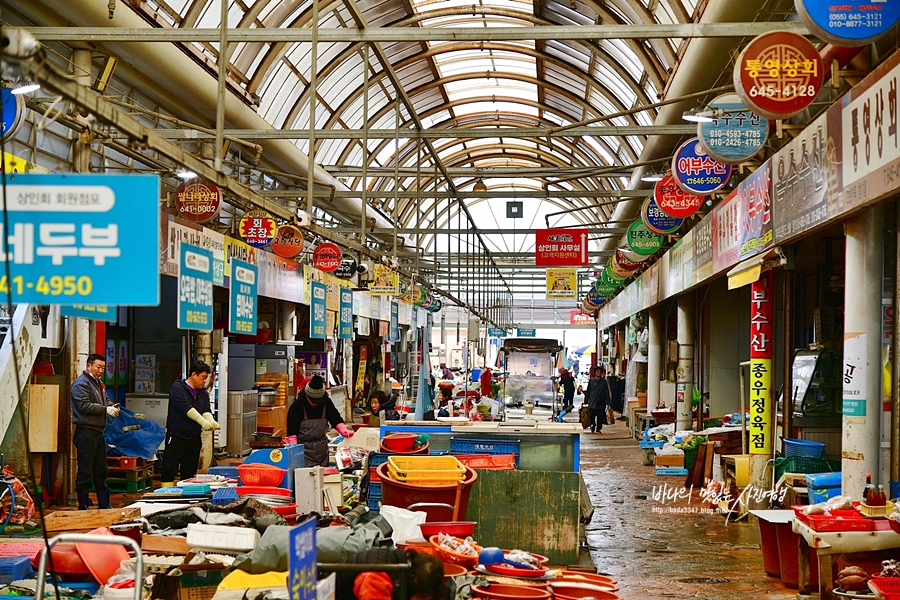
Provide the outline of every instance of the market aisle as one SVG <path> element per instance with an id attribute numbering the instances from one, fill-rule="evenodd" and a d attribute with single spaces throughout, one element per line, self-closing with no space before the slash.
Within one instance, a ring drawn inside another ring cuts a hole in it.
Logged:
<path id="1" fill-rule="evenodd" d="M 763 570 L 757 524 L 727 523 L 722 515 L 697 513 L 706 508 L 695 493 L 692 500 L 654 500 L 652 492 L 667 483 L 670 488 L 682 489 L 683 477 L 656 477 L 653 466 L 642 466 L 641 454 L 636 442 L 629 437 L 624 421 L 605 428 L 603 434 L 583 433 L 581 440 L 581 468 L 595 509 L 592 521 L 586 527 L 586 537 L 593 563 L 601 573 L 610 575 L 619 582 L 622 597 L 628 599 L 662 598 L 677 599 L 731 600 L 741 598 L 796 599 L 796 591 L 784 587 L 780 580 L 768 577 Z"/>

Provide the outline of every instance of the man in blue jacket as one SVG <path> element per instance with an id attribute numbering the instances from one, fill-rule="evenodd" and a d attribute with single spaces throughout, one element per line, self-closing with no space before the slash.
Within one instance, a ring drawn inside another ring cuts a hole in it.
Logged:
<path id="1" fill-rule="evenodd" d="M 163 487 L 173 486 L 179 472 L 182 480 L 193 478 L 197 473 L 202 445 L 201 432 L 220 429 L 211 412 L 209 395 L 205 388 L 207 380 L 211 372 L 210 366 L 201 361 L 194 361 L 190 367 L 190 374 L 187 379 L 174 382 L 170 389 L 166 428 L 165 449 L 162 462 L 161 482 Z"/>
<path id="2" fill-rule="evenodd" d="M 90 504 L 89 490 L 92 483 L 96 492 L 99 509 L 110 509 L 110 491 L 106 484 L 107 473 L 106 444 L 103 433 L 107 422 L 107 416 L 117 417 L 119 413 L 118 405 L 108 405 L 104 386 L 100 379 L 105 369 L 105 358 L 99 354 L 90 354 L 87 359 L 86 370 L 73 382 L 70 392 L 70 398 L 72 406 L 72 419 L 75 429 L 73 440 L 77 453 L 77 471 L 75 483 L 79 510 L 87 510 Z"/>

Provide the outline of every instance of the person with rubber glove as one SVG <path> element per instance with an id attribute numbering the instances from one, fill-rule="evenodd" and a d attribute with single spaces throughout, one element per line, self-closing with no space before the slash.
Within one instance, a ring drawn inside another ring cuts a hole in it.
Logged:
<path id="1" fill-rule="evenodd" d="M 324 387 L 324 379 L 318 375 L 314 375 L 304 388 L 299 390 L 295 399 L 289 409 L 287 417 L 287 436 L 296 436 L 297 441 L 304 445 L 305 467 L 320 466 L 329 466 L 328 439 L 325 434 L 330 426 L 335 428 L 345 438 L 353 437 L 353 431 L 346 426 L 339 412 L 332 402 Z"/>
<path id="2" fill-rule="evenodd" d="M 162 463 L 161 481 L 163 487 L 173 486 L 179 473 L 182 480 L 189 479 L 195 476 L 198 469 L 202 444 L 202 432 L 220 429 L 211 412 L 209 395 L 205 387 L 211 372 L 210 366 L 201 361 L 196 361 L 191 364 L 189 377 L 174 383 L 170 389 L 166 428 L 165 448 Z"/>
<path id="3" fill-rule="evenodd" d="M 77 469 L 75 483 L 79 510 L 88 510 L 90 503 L 89 491 L 92 483 L 96 492 L 99 509 L 110 509 L 110 492 L 106 482 L 108 472 L 106 456 L 107 447 L 103 432 L 107 424 L 108 417 L 117 417 L 119 413 L 118 405 L 109 405 L 104 385 L 101 378 L 105 370 L 105 356 L 91 353 L 88 357 L 84 372 L 78 376 L 71 386 L 70 395 L 72 407 L 72 421 L 75 427 L 73 439 L 77 456 Z"/>

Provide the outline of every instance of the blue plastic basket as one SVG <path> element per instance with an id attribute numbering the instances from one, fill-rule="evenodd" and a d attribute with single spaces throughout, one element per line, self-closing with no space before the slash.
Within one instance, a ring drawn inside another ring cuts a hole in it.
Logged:
<path id="1" fill-rule="evenodd" d="M 0 583 L 9 584 L 15 581 L 31 578 L 35 572 L 28 557 L 21 556 L 19 557 L 4 557 L 0 558 Z"/>
<path id="2" fill-rule="evenodd" d="M 515 454 L 516 460 L 516 467 L 519 468 L 520 448 L 520 440 L 502 440 L 480 439 L 461 438 L 451 437 L 450 444 L 450 454 L 488 454 L 492 455 Z"/>
<path id="3" fill-rule="evenodd" d="M 382 484 L 379 482 L 374 483 L 370 482 L 368 494 L 368 505 L 370 510 L 379 511 L 379 504 L 382 499 Z"/>
<path id="4" fill-rule="evenodd" d="M 661 440 L 657 440 L 653 441 L 639 441 L 639 448 L 661 448 L 665 445 L 665 441 Z"/>
<path id="5" fill-rule="evenodd" d="M 230 487 L 222 487 L 215 490 L 212 497 L 211 502 L 215 505 L 226 505 L 237 501 L 239 497 L 236 488 L 228 486 Z"/>
<path id="6" fill-rule="evenodd" d="M 230 479 L 239 479 L 239 474 L 237 466 L 216 466 L 208 468 L 208 474 L 213 475 L 218 475 Z"/>
<path id="7" fill-rule="evenodd" d="M 783 438 L 786 457 L 795 457 L 820 458 L 823 452 L 825 447 L 824 443 L 798 439 Z"/>
<path id="8" fill-rule="evenodd" d="M 656 468 L 656 476 L 686 476 L 689 472 L 689 470 L 684 468 Z"/>
<path id="9" fill-rule="evenodd" d="M 389 453 L 385 453 L 375 452 L 370 455 L 370 467 L 376 467 L 387 462 L 388 458 L 390 455 Z"/>

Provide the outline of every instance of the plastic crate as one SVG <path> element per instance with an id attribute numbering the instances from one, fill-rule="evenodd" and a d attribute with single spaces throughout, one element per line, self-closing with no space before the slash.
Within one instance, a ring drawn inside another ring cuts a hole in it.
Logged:
<path id="1" fill-rule="evenodd" d="M 511 454 L 516 454 L 516 465 L 517 469 L 519 465 L 520 449 L 520 440 L 501 440 L 461 438 L 451 437 L 450 444 L 450 454 L 490 454 L 494 455 Z"/>
<path id="2" fill-rule="evenodd" d="M 382 488 L 381 483 L 374 483 L 370 482 L 368 494 L 368 505 L 370 510 L 379 511 L 379 505 L 382 499 Z"/>
<path id="3" fill-rule="evenodd" d="M 516 470 L 516 458 L 515 454 L 500 455 L 480 454 L 461 454 L 454 457 L 465 466 L 474 469 Z"/>
<path id="4" fill-rule="evenodd" d="M 889 501 L 888 500 L 885 506 L 869 506 L 863 503 L 858 503 L 858 510 L 863 516 L 871 518 L 882 518 L 888 516 L 893 511 L 894 503 Z"/>
<path id="5" fill-rule="evenodd" d="M 212 497 L 211 502 L 215 505 L 226 505 L 237 501 L 239 498 L 236 488 L 228 486 L 216 489 Z"/>
<path id="6" fill-rule="evenodd" d="M 777 482 L 787 472 L 805 474 L 813 474 L 829 472 L 837 472 L 841 470 L 841 462 L 827 459 L 803 457 L 779 457 L 774 461 L 775 477 L 774 481 Z"/>
<path id="7" fill-rule="evenodd" d="M 370 454 L 370 467 L 374 468 L 382 464 L 386 463 L 390 454 L 386 453 L 375 452 L 375 453 Z"/>
<path id="8" fill-rule="evenodd" d="M 872 577 L 869 582 L 870 587 L 874 590 L 879 597 L 883 597 L 886 600 L 900 600 L 900 578 L 890 578 Z"/>
<path id="9" fill-rule="evenodd" d="M 239 475 L 238 466 L 215 466 L 208 469 L 208 474 L 213 475 L 218 475 L 224 477 L 228 479 L 238 479 Z"/>
<path id="10" fill-rule="evenodd" d="M 824 443 L 798 439 L 783 438 L 786 457 L 803 457 L 820 459 L 825 447 Z"/>
<path id="11" fill-rule="evenodd" d="M 665 441 L 661 440 L 656 440 L 652 441 L 648 440 L 643 440 L 639 442 L 639 448 L 661 448 L 665 445 Z"/>
<path id="12" fill-rule="evenodd" d="M 285 477 L 287 470 L 270 465 L 260 464 L 243 464 L 238 467 L 241 483 L 245 485 L 256 486 L 279 486 Z"/>
<path id="13" fill-rule="evenodd" d="M 35 572 L 28 557 L 22 556 L 20 557 L 8 557 L 0 558 L 0 583 L 9 584 L 15 581 L 31 578 Z"/>
<path id="14" fill-rule="evenodd" d="M 396 481 L 417 485 L 441 486 L 448 485 L 453 485 L 466 477 L 466 469 L 455 456 L 415 456 L 393 455 L 388 458 L 388 470 L 390 477 Z"/>
<path id="15" fill-rule="evenodd" d="M 182 497 L 202 497 L 210 494 L 211 489 L 209 484 L 187 484 L 182 486 Z"/>
<path id="16" fill-rule="evenodd" d="M 656 476 L 685 476 L 689 473 L 689 469 L 679 468 L 656 468 Z"/>
<path id="17" fill-rule="evenodd" d="M 793 509 L 797 519 L 806 524 L 815 531 L 824 532 L 857 531 L 870 531 L 874 530 L 873 521 L 864 518 L 855 510 L 832 510 L 826 515 L 809 515 L 804 512 L 805 505 L 794 505 Z"/>
<path id="18" fill-rule="evenodd" d="M 370 467 L 369 472 L 369 478 L 370 482 L 380 482 L 380 477 L 377 472 L 377 468 L 375 467 Z"/>

